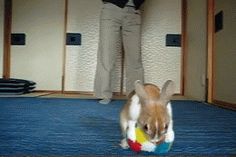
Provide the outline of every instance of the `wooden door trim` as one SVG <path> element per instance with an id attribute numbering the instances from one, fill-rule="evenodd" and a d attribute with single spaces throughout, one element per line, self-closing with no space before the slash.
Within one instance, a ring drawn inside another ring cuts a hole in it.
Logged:
<path id="1" fill-rule="evenodd" d="M 11 46 L 11 39 L 12 21 L 12 0 L 4 0 L 4 36 L 3 53 L 3 78 L 5 79 L 9 79 L 10 77 L 10 66 Z"/>
<path id="2" fill-rule="evenodd" d="M 207 53 L 207 88 L 207 102 L 212 103 L 213 101 L 213 92 L 214 90 L 213 85 L 214 87 L 213 78 L 213 55 L 215 39 L 214 32 L 214 24 L 215 26 L 214 19 L 215 1 L 213 0 L 208 0 L 207 3 L 207 46 L 208 44 Z"/>
<path id="3" fill-rule="evenodd" d="M 187 0 L 182 0 L 181 3 L 181 35 L 182 33 L 181 38 L 181 78 L 180 78 L 181 80 L 180 89 L 181 87 L 180 91 L 180 95 L 184 95 L 185 91 L 185 86 L 186 70 L 186 63 L 187 55 L 186 51 L 187 47 L 187 33 L 186 35 L 187 31 Z"/>
<path id="4" fill-rule="evenodd" d="M 65 0 L 64 5 L 65 3 L 64 14 L 64 38 L 63 51 L 63 55 L 62 60 L 63 58 L 62 65 L 63 69 L 62 70 L 62 80 L 61 91 L 62 93 L 65 92 L 65 85 L 66 69 L 66 36 L 67 32 L 68 18 L 68 0 Z"/>

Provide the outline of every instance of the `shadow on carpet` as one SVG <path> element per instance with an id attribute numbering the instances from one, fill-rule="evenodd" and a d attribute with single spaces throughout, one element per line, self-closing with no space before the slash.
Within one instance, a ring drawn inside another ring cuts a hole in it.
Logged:
<path id="1" fill-rule="evenodd" d="M 96 100 L 67 99 L 45 98 L 0 98 L 0 155 L 28 155 L 32 156 L 39 155 L 47 156 L 52 155 L 68 156 L 89 155 L 119 155 L 124 156 L 135 155 L 137 154 L 129 150 L 124 150 L 119 147 L 120 138 L 121 140 L 119 125 L 119 113 L 124 101 L 113 101 L 108 105 L 99 105 Z M 167 155 L 236 155 L 236 112 L 208 105 L 200 102 L 190 101 L 172 101 L 174 120 L 174 128 L 176 135 L 175 141 L 171 150 Z M 141 153 L 138 155 L 153 155 L 150 153 Z"/>

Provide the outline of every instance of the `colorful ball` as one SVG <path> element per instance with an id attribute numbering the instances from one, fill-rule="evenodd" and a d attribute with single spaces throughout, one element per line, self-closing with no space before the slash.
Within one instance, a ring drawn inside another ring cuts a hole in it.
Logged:
<path id="1" fill-rule="evenodd" d="M 136 127 L 135 131 L 136 139 L 135 141 L 130 140 L 128 136 L 128 145 L 129 145 L 131 150 L 135 152 L 145 151 L 152 152 L 156 154 L 162 154 L 166 153 L 171 149 L 172 143 L 163 142 L 157 145 L 149 141 L 149 137 L 145 134 L 143 130 L 137 127 Z"/>

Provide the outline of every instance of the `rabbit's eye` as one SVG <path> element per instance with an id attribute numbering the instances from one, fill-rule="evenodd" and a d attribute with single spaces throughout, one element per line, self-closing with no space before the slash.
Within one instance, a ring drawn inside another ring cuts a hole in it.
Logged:
<path id="1" fill-rule="evenodd" d="M 144 130 L 147 131 L 148 131 L 148 125 L 146 123 L 144 126 Z"/>
<path id="2" fill-rule="evenodd" d="M 168 128 L 168 124 L 165 124 L 165 130 L 169 129 Z"/>

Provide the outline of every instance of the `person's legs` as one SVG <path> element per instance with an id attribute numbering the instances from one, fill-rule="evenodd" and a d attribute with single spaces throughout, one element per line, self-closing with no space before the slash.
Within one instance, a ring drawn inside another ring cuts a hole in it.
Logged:
<path id="1" fill-rule="evenodd" d="M 122 30 L 123 42 L 125 52 L 126 66 L 126 78 L 127 76 L 126 83 L 126 95 L 127 95 L 134 90 L 134 82 L 139 79 L 142 83 L 144 80 L 144 73 L 142 61 L 141 56 L 141 19 L 140 12 L 135 10 L 133 9 L 135 8 L 124 8 L 127 10 L 123 20 Z"/>
<path id="2" fill-rule="evenodd" d="M 104 4 L 104 8 L 102 10 L 100 20 L 100 35 L 98 52 L 97 57 L 97 66 L 95 78 L 95 83 L 94 87 L 95 95 L 98 98 L 105 99 L 100 102 L 101 103 L 105 104 L 109 103 L 112 96 L 111 81 L 111 74 L 114 69 L 116 55 L 117 53 L 117 44 L 120 40 L 120 24 L 121 26 L 120 18 L 121 14 L 120 13 L 120 8 L 111 4 Z"/>

